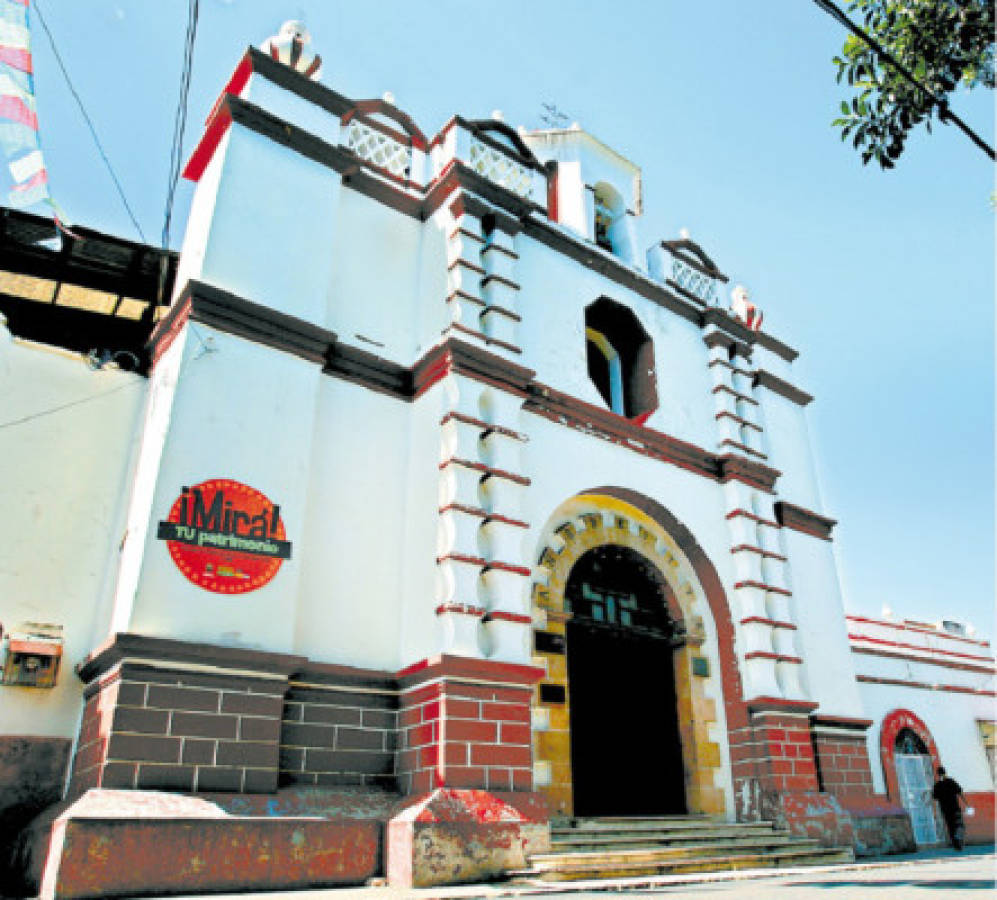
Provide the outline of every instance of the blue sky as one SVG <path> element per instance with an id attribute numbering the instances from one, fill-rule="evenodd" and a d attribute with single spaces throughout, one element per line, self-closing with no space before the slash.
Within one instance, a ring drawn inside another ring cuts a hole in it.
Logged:
<path id="1" fill-rule="evenodd" d="M 510 124 L 539 127 L 542 102 L 550 102 L 643 168 L 646 211 L 639 231 L 645 247 L 686 227 L 733 280 L 745 283 L 765 313 L 765 328 L 801 351 L 798 382 L 817 398 L 809 413 L 828 514 L 838 519 L 836 542 L 847 610 L 876 616 L 887 605 L 900 617 L 968 619 L 983 635 L 992 636 L 994 609 L 994 258 L 993 170 L 990 161 L 953 127 L 913 138 L 894 173 L 863 166 L 829 125 L 846 91 L 835 83 L 832 59 L 844 40 L 841 28 L 806 0 L 717 0 L 711 3 L 566 0 L 352 4 L 313 0 L 202 0 L 184 154 L 194 146 L 208 112 L 245 46 L 266 39 L 286 18 L 304 18 L 325 61 L 324 83 L 351 97 L 376 97 L 388 90 L 428 135 L 455 113 L 481 118 L 500 108 Z M 41 0 L 42 10 L 148 240 L 160 240 L 187 5 L 183 0 Z M 40 127 L 54 195 L 73 221 L 123 236 L 136 237 L 40 30 L 35 22 L 34 47 Z M 959 95 L 953 107 L 993 144 L 993 94 L 980 91 Z M 182 181 L 174 214 L 173 244 L 180 242 L 192 186 Z"/>

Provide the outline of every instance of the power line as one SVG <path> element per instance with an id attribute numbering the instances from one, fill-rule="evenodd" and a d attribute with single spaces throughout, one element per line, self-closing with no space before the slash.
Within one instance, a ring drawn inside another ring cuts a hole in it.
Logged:
<path id="1" fill-rule="evenodd" d="M 188 15 L 184 46 L 184 55 L 179 97 L 174 119 L 174 125 L 163 228 L 161 239 L 162 249 L 168 250 L 174 200 L 183 160 L 183 143 L 191 78 L 193 53 L 199 14 L 199 0 L 188 0 Z"/>
<path id="2" fill-rule="evenodd" d="M 905 79 L 921 91 L 939 110 L 939 118 L 944 123 L 951 122 L 959 128 L 981 149 L 992 159 L 997 159 L 994 150 L 957 115 L 951 111 L 946 98 L 938 96 L 918 79 L 888 51 L 873 38 L 852 22 L 844 12 L 831 0 L 814 0 L 818 7 L 831 16 L 874 51 L 879 57 L 893 67 Z"/>
<path id="3" fill-rule="evenodd" d="M 56 61 L 60 68 L 71 93 L 77 103 L 92 136 L 101 157 L 107 169 L 133 225 L 140 236 L 143 243 L 147 243 L 145 236 L 128 202 L 121 184 L 115 172 L 98 136 L 94 125 L 84 106 L 83 102 L 74 85 L 58 50 L 53 36 L 46 22 L 42 11 L 37 0 L 31 0 L 39 21 L 47 37 Z"/>

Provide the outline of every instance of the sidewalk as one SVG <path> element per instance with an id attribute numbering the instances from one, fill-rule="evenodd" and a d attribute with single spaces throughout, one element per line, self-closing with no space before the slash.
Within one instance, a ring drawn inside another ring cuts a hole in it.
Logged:
<path id="1" fill-rule="evenodd" d="M 261 900 L 402 900 L 406 898 L 510 898 L 562 894 L 623 894 L 638 892 L 645 896 L 656 888 L 666 891 L 684 886 L 700 888 L 711 885 L 718 887 L 732 883 L 784 879 L 798 877 L 809 881 L 818 876 L 832 876 L 850 873 L 869 876 L 870 884 L 880 880 L 875 877 L 893 869 L 913 876 L 917 871 L 915 867 L 942 866 L 962 862 L 979 863 L 978 868 L 992 877 L 997 860 L 994 845 L 971 846 L 961 853 L 948 849 L 927 850 L 915 853 L 862 859 L 852 863 L 779 869 L 770 868 L 683 875 L 668 875 L 623 879 L 526 884 L 494 883 L 420 889 L 396 889 L 385 887 L 322 889 L 303 891 L 205 895 L 172 898 L 172 900 L 231 900 L 235 898 Z M 970 886 L 981 899 L 979 877 Z M 955 895 L 934 890 L 933 895 L 939 899 Z M 891 881 L 887 885 L 901 889 L 906 882 Z M 933 889 L 939 886 L 937 882 L 925 886 Z M 845 895 L 836 892 L 835 897 L 843 900 Z M 910 883 L 916 884 L 917 879 L 911 876 Z"/>

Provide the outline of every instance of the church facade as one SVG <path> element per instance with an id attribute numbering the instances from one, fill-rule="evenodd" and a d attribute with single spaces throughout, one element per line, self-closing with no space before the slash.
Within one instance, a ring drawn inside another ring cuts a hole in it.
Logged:
<path id="1" fill-rule="evenodd" d="M 123 791 L 220 805 L 203 834 L 266 809 L 276 846 L 284 824 L 314 814 L 323 791 L 341 792 L 326 820 L 343 823 L 337 846 L 345 882 L 386 873 L 399 885 L 465 879 L 523 866 L 530 849 L 544 847 L 549 821 L 568 817 L 704 815 L 731 822 L 766 820 L 858 853 L 896 852 L 943 839 L 922 796 L 926 765 L 947 764 L 980 810 L 970 834 L 992 841 L 994 660 L 988 645 L 951 626 L 846 618 L 833 551 L 834 520 L 822 506 L 806 423 L 807 394 L 793 369 L 798 352 L 768 332 L 742 289 L 727 310 L 728 276 L 688 234 L 640 250 L 641 169 L 580 128 L 534 132 L 454 116 L 432 139 L 387 100 L 351 101 L 262 51 L 249 50 L 220 98 L 184 174 L 197 184 L 171 302 L 162 305 L 134 367 L 85 367 L 69 353 L 6 335 L 4 376 L 35 406 L 86 395 L 90 406 L 73 421 L 74 462 L 46 478 L 39 446 L 52 444 L 65 426 L 46 419 L 28 441 L 7 433 L 16 472 L 4 546 L 19 550 L 4 593 L 5 683 L 0 718 L 9 768 L 45 759 L 63 800 L 53 831 L 63 837 L 31 862 L 51 893 L 86 840 L 86 804 L 133 822 Z M 426 845 L 450 840 L 450 876 L 429 872 Z M 39 541 L 27 511 L 34 508 L 63 541 Z"/>

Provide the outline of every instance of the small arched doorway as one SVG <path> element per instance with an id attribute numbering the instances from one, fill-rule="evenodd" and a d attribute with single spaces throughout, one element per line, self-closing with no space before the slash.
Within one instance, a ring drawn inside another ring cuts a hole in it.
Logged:
<path id="1" fill-rule="evenodd" d="M 680 634 L 668 612 L 667 593 L 670 589 L 661 573 L 645 556 L 627 547 L 605 543 L 583 553 L 571 569 L 565 590 L 567 661 L 571 699 L 570 714 L 571 748 L 575 814 L 585 816 L 683 814 L 687 811 L 682 751 L 677 714 L 673 651 Z"/>
<path id="2" fill-rule="evenodd" d="M 911 728 L 902 728 L 895 738 L 895 761 L 898 789 L 901 802 L 910 817 L 915 840 L 918 845 L 935 844 L 939 839 L 933 805 L 932 790 L 934 782 L 932 757 L 924 741 Z"/>

